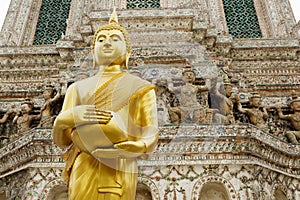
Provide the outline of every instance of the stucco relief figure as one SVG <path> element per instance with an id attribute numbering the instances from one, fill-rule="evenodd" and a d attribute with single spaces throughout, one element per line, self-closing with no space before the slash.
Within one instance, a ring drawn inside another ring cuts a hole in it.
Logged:
<path id="1" fill-rule="evenodd" d="M 238 105 L 238 111 L 247 115 L 248 115 L 250 122 L 254 125 L 258 127 L 264 131 L 268 131 L 268 128 L 266 124 L 265 120 L 268 116 L 268 113 L 266 108 L 261 106 L 261 97 L 258 93 L 254 93 L 250 98 L 250 108 L 243 108 L 240 102 L 238 95 L 237 94 L 236 98 Z"/>
<path id="2" fill-rule="evenodd" d="M 198 102 L 197 97 L 197 93 L 201 92 L 208 91 L 208 87 L 206 85 L 202 86 L 193 85 L 194 82 L 196 77 L 196 73 L 191 69 L 191 66 L 187 66 L 183 72 L 182 74 L 182 78 L 185 84 L 182 86 L 175 87 L 169 82 L 169 86 L 168 86 L 170 90 L 171 91 L 178 95 L 180 99 L 180 105 L 179 107 L 175 107 L 171 109 L 171 112 L 176 113 L 180 116 L 180 119 L 181 123 L 199 123 L 203 121 L 205 121 L 206 115 L 205 106 L 202 105 Z"/>
<path id="3" fill-rule="evenodd" d="M 40 115 L 32 115 L 31 112 L 33 108 L 33 102 L 29 99 L 27 99 L 21 103 L 21 111 L 14 117 L 13 122 L 17 124 L 17 134 L 13 135 L 12 138 L 16 138 L 16 137 L 20 136 L 20 134 L 31 129 L 31 125 L 33 121 L 38 120 L 40 119 Z"/>
<path id="4" fill-rule="evenodd" d="M 169 109 L 168 94 L 168 87 L 167 80 L 165 79 L 161 79 L 157 80 L 154 80 L 153 83 L 154 84 L 156 85 L 157 105 L 158 121 L 159 125 L 163 125 L 171 123 L 170 122 Z"/>
<path id="5" fill-rule="evenodd" d="M 15 104 L 13 104 L 10 109 L 8 109 L 0 120 L 0 124 L 4 124 L 5 123 L 9 120 L 10 116 L 12 117 L 17 113 Z M 5 132 L 8 130 L 5 130 L 2 134 L 0 131 L 0 141 L 1 143 L 3 142 L 7 142 L 7 138 L 8 140 L 9 138 Z M 5 128 L 3 129 L 8 129 L 6 128 Z M 10 131 L 10 128 L 9 129 Z M 1 144 L 0 145 L 1 147 Z"/>
<path id="6" fill-rule="evenodd" d="M 299 144 L 300 138 L 300 99 L 293 99 L 290 106 L 294 112 L 293 114 L 284 115 L 280 107 L 278 107 L 276 108 L 280 119 L 282 119 L 287 120 L 291 122 L 294 128 L 294 131 L 287 131 L 285 134 L 288 140 L 293 144 Z"/>
<path id="7" fill-rule="evenodd" d="M 76 82 L 69 86 L 65 96 L 62 111 L 55 120 L 53 128 L 53 139 L 58 146 L 68 149 L 64 157 L 66 164 L 62 177 L 67 181 L 69 188 L 69 199 L 74 200 L 93 199 L 102 200 L 106 199 L 115 200 L 131 200 L 135 199 L 137 180 L 137 158 L 147 158 L 149 152 L 153 150 L 158 140 L 157 115 L 155 86 L 136 76 L 123 72 L 123 68 L 127 66 L 131 49 L 127 31 L 118 24 L 117 16 L 114 11 L 108 24 L 102 26 L 94 33 L 94 41 L 91 47 L 94 58 L 94 65 L 100 69 L 95 76 Z"/>
<path id="8" fill-rule="evenodd" d="M 54 119 L 52 114 L 52 110 L 57 102 L 61 96 L 60 88 L 54 97 L 54 87 L 50 85 L 47 85 L 43 93 L 44 103 L 40 111 L 41 118 L 40 122 L 38 126 L 41 127 L 52 127 L 52 126 Z"/>
<path id="9" fill-rule="evenodd" d="M 4 115 L 0 120 L 0 124 L 4 123 L 8 120 L 9 116 L 17 112 L 15 106 L 16 105 L 12 105 L 12 106 L 7 112 L 6 111 Z"/>
<path id="10" fill-rule="evenodd" d="M 218 88 L 217 85 L 217 78 L 213 78 L 212 80 L 211 78 L 211 84 L 210 93 L 211 105 L 212 109 L 216 109 L 214 111 L 213 121 L 216 123 L 221 123 L 234 124 L 235 122 L 234 116 L 233 113 L 233 105 L 232 90 L 232 86 L 229 82 L 225 82 L 224 85 L 225 94 L 221 93 Z"/>

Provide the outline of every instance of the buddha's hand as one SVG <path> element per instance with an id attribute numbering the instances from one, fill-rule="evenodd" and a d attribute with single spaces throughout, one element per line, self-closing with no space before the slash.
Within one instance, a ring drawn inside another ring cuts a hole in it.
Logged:
<path id="1" fill-rule="evenodd" d="M 114 148 L 105 148 L 107 149 L 98 148 L 93 151 L 92 150 L 92 155 L 97 158 L 99 159 L 104 158 L 109 158 L 132 157 L 130 158 L 138 157 L 146 151 L 146 147 L 144 142 L 140 141 L 128 141 L 124 142 L 121 142 L 117 144 L 114 145 Z"/>
<path id="2" fill-rule="evenodd" d="M 122 150 L 118 149 L 109 149 L 111 148 L 104 149 L 98 148 L 91 152 L 91 153 L 94 157 L 98 159 L 105 158 L 118 158 L 122 156 Z"/>
<path id="3" fill-rule="evenodd" d="M 98 109 L 94 106 L 90 105 L 92 106 L 86 106 L 85 112 L 83 114 L 83 119 L 84 119 L 89 122 L 98 122 L 100 124 L 108 124 L 112 118 L 113 115 L 112 114 L 110 111 L 106 111 Z"/>
<path id="4" fill-rule="evenodd" d="M 146 146 L 144 142 L 140 141 L 124 141 L 126 142 L 121 142 L 114 145 L 115 148 L 123 151 L 123 156 L 126 157 L 137 157 L 146 152 Z"/>

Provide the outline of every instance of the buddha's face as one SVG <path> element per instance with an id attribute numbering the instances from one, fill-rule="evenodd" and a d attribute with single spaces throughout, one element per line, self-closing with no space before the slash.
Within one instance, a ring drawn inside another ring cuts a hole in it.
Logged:
<path id="1" fill-rule="evenodd" d="M 94 55 L 95 61 L 97 66 L 121 65 L 125 62 L 126 56 L 126 44 L 124 36 L 122 32 L 118 30 L 103 30 L 98 33 L 98 34 L 96 38 L 95 48 L 94 49 Z"/>

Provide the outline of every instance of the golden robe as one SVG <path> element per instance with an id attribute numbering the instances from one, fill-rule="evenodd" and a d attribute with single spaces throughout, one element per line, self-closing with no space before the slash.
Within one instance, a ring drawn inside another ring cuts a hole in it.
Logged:
<path id="1" fill-rule="evenodd" d="M 69 147 L 64 156 L 66 164 L 64 171 L 62 175 L 69 186 L 69 200 L 103 200 L 107 199 L 112 200 L 133 200 L 135 197 L 137 181 L 137 157 L 126 157 L 111 159 L 97 159 L 88 152 L 81 151 L 72 141 L 72 131 L 75 131 L 76 123 L 72 117 L 72 111 L 76 106 L 85 105 L 95 105 L 99 109 L 112 111 L 118 113 L 121 117 L 127 129 L 129 141 L 144 141 L 147 151 L 138 158 L 147 158 L 147 153 L 153 151 L 158 139 L 157 122 L 156 99 L 154 88 L 150 83 L 135 76 L 125 73 L 121 73 L 114 76 L 106 82 L 102 83 L 98 75 L 92 77 L 72 84 L 67 90 L 62 110 L 55 120 L 53 130 L 53 138 L 55 143 L 61 147 Z"/>

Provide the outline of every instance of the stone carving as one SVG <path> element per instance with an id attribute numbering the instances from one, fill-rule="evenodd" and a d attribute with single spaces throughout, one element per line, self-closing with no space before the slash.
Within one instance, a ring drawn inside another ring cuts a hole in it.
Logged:
<path id="1" fill-rule="evenodd" d="M 13 120 L 13 122 L 17 124 L 17 133 L 11 136 L 13 139 L 19 136 L 20 136 L 20 134 L 31 129 L 32 122 L 35 120 L 39 120 L 40 119 L 40 115 L 32 115 L 31 112 L 34 106 L 32 101 L 29 99 L 24 99 L 26 100 L 21 103 L 21 111 L 19 111 L 16 115 Z"/>
<path id="2" fill-rule="evenodd" d="M 169 93 L 167 81 L 166 79 L 161 79 L 159 80 L 153 80 L 153 82 L 157 87 L 156 93 L 157 95 L 157 105 L 158 121 L 159 125 L 169 124 L 171 122 L 170 119 L 169 110 L 171 109 L 169 104 L 168 95 L 168 91 Z M 172 122 L 177 122 L 178 124 L 179 120 L 178 117 L 176 120 L 172 120 Z"/>
<path id="3" fill-rule="evenodd" d="M 218 123 L 225 123 L 234 124 L 235 122 L 234 116 L 233 113 L 233 102 L 234 100 L 232 94 L 232 89 L 233 85 L 227 81 L 223 84 L 224 88 L 221 87 L 221 89 L 226 90 L 220 92 L 217 86 L 217 78 L 212 78 L 211 81 L 210 96 L 211 108 L 214 109 L 213 122 Z"/>
<path id="4" fill-rule="evenodd" d="M 264 131 L 268 131 L 268 128 L 266 124 L 265 125 L 265 120 L 268 116 L 267 110 L 265 107 L 261 107 L 261 96 L 257 93 L 253 93 L 253 94 L 250 98 L 250 108 L 243 108 L 240 102 L 240 98 L 237 94 L 236 98 L 238 105 L 238 111 L 247 115 L 248 115 L 250 122 L 256 126 L 260 128 Z"/>
<path id="5" fill-rule="evenodd" d="M 286 131 L 285 136 L 286 134 L 287 139 L 293 144 L 299 144 L 300 138 L 300 99 L 293 99 L 293 100 L 290 105 L 292 109 L 295 112 L 292 114 L 284 115 L 280 107 L 278 107 L 276 108 L 280 119 L 282 119 L 290 121 L 292 123 L 294 130 L 295 131 Z"/>
<path id="6" fill-rule="evenodd" d="M 12 105 L 12 108 L 6 112 L 2 118 L 0 120 L 0 124 L 5 123 L 10 115 L 16 112 L 15 109 L 15 105 Z"/>
<path id="7" fill-rule="evenodd" d="M 153 79 L 152 83 L 156 85 L 157 87 L 157 92 L 156 90 L 157 96 L 157 101 L 158 119 L 159 125 L 174 124 L 179 124 L 180 122 L 180 115 L 179 102 L 174 93 L 169 90 L 168 85 L 168 80 L 163 78 L 158 78 L 160 79 Z"/>
<path id="8" fill-rule="evenodd" d="M 205 85 L 195 85 L 193 84 L 195 80 L 196 76 L 196 73 L 192 70 L 190 65 L 187 65 L 185 69 L 182 73 L 182 78 L 185 84 L 181 86 L 178 86 L 174 87 L 174 85 L 170 83 L 169 79 L 168 88 L 169 88 L 171 92 L 173 92 L 178 95 L 180 104 L 180 106 L 171 108 L 170 109 L 171 112 L 178 115 L 178 119 L 179 118 L 181 123 L 193 123 L 197 124 L 203 122 L 205 122 L 206 118 L 206 111 L 207 107 L 204 105 L 202 105 L 198 102 L 197 95 L 200 92 L 207 92 L 209 88 Z"/>
<path id="9" fill-rule="evenodd" d="M 8 142 L 10 131 L 14 130 L 12 128 L 14 127 L 10 127 L 11 124 L 9 122 L 9 118 L 13 117 L 16 113 L 17 113 L 15 104 L 12 104 L 10 108 L 11 109 L 8 109 L 0 120 L 1 128 L 0 140 L 0 144 L 4 144 L 4 143 Z M 8 124 L 5 124 L 6 123 Z"/>
<path id="10" fill-rule="evenodd" d="M 300 19 L 297 24 L 292 28 L 292 33 L 294 37 L 299 39 L 300 37 Z"/>
<path id="11" fill-rule="evenodd" d="M 59 88 L 55 96 L 54 95 L 55 90 L 53 86 L 51 85 L 47 85 L 45 88 L 44 93 L 43 91 L 44 102 L 43 106 L 41 108 L 40 112 L 41 118 L 38 127 L 51 127 L 53 123 L 54 119 L 54 114 L 55 110 L 54 110 L 61 96 L 61 88 Z"/>

